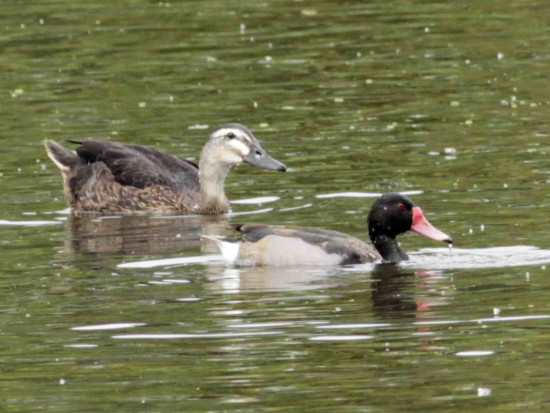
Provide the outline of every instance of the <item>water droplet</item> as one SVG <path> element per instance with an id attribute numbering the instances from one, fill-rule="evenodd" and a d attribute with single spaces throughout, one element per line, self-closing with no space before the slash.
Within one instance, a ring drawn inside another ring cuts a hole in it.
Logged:
<path id="1" fill-rule="evenodd" d="M 317 10 L 313 9 L 303 9 L 301 12 L 302 15 L 307 16 L 313 16 L 317 15 Z"/>
<path id="2" fill-rule="evenodd" d="M 491 389 L 482 387 L 480 387 L 477 389 L 477 393 L 478 397 L 486 397 L 490 395 L 491 395 L 492 392 Z"/>

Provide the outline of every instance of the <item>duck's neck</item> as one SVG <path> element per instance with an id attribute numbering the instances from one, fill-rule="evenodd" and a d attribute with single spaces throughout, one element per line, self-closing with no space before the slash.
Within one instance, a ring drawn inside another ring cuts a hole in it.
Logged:
<path id="1" fill-rule="evenodd" d="M 226 176 L 229 171 L 230 167 L 219 163 L 215 163 L 206 158 L 201 156 L 199 164 L 199 179 L 202 197 L 202 201 L 200 209 L 200 213 L 205 214 L 219 214 L 229 212 L 229 202 L 224 192 L 224 185 Z"/>
<path id="2" fill-rule="evenodd" d="M 408 260 L 408 255 L 404 252 L 403 252 L 395 238 L 385 235 L 378 235 L 378 234 L 371 237 L 372 242 L 385 261 L 394 262 L 399 262 L 404 260 Z"/>

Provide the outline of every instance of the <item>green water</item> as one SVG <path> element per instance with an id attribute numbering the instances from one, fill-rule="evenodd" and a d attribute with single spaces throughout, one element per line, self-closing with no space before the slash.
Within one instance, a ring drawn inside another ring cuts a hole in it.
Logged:
<path id="1" fill-rule="evenodd" d="M 347 412 L 548 411 L 550 260 L 536 260 L 519 245 L 550 249 L 548 136 L 550 59 L 548 3 L 536 0 L 479 2 L 396 1 L 392 2 L 266 1 L 3 1 L 0 8 L 0 92 L 3 96 L 0 114 L 0 247 L 2 252 L 0 322 L 1 410 L 15 412 L 338 411 Z M 251 128 L 267 150 L 291 169 L 284 175 L 243 165 L 230 173 L 226 190 L 231 200 L 270 197 L 269 202 L 232 205 L 234 211 L 248 214 L 220 219 L 125 217 L 75 219 L 66 213 L 60 175 L 43 151 L 41 139 L 67 140 L 95 137 L 154 146 L 196 160 L 210 127 L 236 121 Z M 364 217 L 373 197 L 332 196 L 349 192 L 374 193 L 411 190 L 433 224 L 454 237 L 457 253 L 423 253 L 421 249 L 442 246 L 415 234 L 401 238 L 404 249 L 429 258 L 398 267 L 382 265 L 360 269 L 234 269 L 217 262 L 146 268 L 119 268 L 119 264 L 182 257 L 203 257 L 216 252 L 199 235 L 223 231 L 227 220 L 320 226 L 364 237 Z M 489 247 L 512 247 L 497 254 L 479 255 Z"/>

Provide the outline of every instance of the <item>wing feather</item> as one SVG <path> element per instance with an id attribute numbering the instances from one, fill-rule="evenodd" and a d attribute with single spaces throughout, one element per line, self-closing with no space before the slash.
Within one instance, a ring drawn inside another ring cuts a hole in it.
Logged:
<path id="1" fill-rule="evenodd" d="M 162 185 L 170 187 L 176 190 L 183 188 L 198 187 L 198 168 L 196 164 L 152 148 L 99 140 L 86 140 L 84 141 L 70 141 L 80 145 L 76 150 L 78 156 L 89 163 L 102 162 L 109 168 L 116 182 L 125 185 L 140 188 L 156 185 Z"/>
<path id="2" fill-rule="evenodd" d="M 342 264 L 350 264 L 364 262 L 371 262 L 380 259 L 380 255 L 369 245 L 357 238 L 340 232 L 309 227 L 289 226 L 276 226 L 257 224 L 238 224 L 233 227 L 242 234 L 245 240 L 253 243 L 259 241 L 265 237 L 271 235 L 293 238 L 298 238 L 310 244 L 318 246 L 324 250 L 329 254 L 337 254 L 342 256 Z"/>

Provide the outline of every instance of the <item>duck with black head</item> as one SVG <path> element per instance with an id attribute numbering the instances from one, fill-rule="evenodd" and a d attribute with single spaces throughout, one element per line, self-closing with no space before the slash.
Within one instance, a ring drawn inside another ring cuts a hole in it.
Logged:
<path id="1" fill-rule="evenodd" d="M 229 202 L 224 191 L 224 183 L 229 170 L 244 161 L 261 168 L 286 172 L 286 166 L 270 156 L 262 147 L 251 131 L 243 125 L 232 123 L 217 127 L 211 133 L 201 152 L 199 164 L 171 155 L 150 147 L 99 140 L 69 141 L 80 145 L 74 152 L 51 140 L 44 141 L 47 154 L 62 173 L 64 192 L 74 212 L 86 211 L 108 213 L 121 213 L 138 211 L 157 212 L 176 212 L 184 214 L 221 214 L 230 211 Z"/>
<path id="2" fill-rule="evenodd" d="M 390 193 L 382 196 L 374 202 L 367 217 L 368 231 L 373 247 L 355 237 L 340 232 L 307 227 L 287 226 L 276 226 L 257 224 L 238 224 L 233 227 L 242 234 L 240 238 L 222 237 L 206 237 L 215 240 L 225 259 L 231 264 L 267 266 L 314 266 L 355 264 L 379 261 L 398 262 L 409 259 L 407 255 L 401 248 L 396 239 L 398 235 L 411 231 L 421 234 L 429 238 L 451 244 L 452 240 L 450 236 L 442 232 L 429 223 L 422 210 L 406 197 L 397 193 Z"/>

